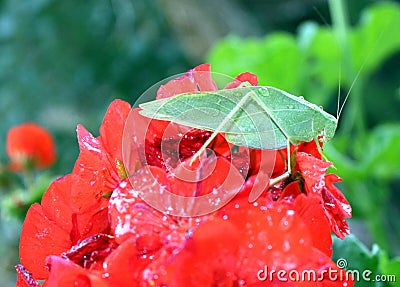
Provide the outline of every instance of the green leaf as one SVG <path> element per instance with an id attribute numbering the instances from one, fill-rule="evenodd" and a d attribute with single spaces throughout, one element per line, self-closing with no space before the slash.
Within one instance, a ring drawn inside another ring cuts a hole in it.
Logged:
<path id="1" fill-rule="evenodd" d="M 300 76 L 304 79 L 302 82 L 302 92 L 306 98 L 314 102 L 317 102 L 322 105 L 326 104 L 328 100 L 328 96 L 330 92 L 337 88 L 339 82 L 339 78 L 341 67 L 340 48 L 332 29 L 325 27 L 321 27 L 313 22 L 306 22 L 299 27 L 298 44 L 305 59 L 301 75 Z"/>
<path id="2" fill-rule="evenodd" d="M 299 34 L 299 46 L 300 44 L 308 64 L 307 69 L 308 76 L 312 79 L 317 80 L 321 83 L 327 84 L 331 87 L 334 87 L 338 85 L 340 65 L 340 52 L 339 45 L 332 30 L 325 27 L 319 27 L 316 23 L 307 22 L 300 27 Z"/>
<path id="3" fill-rule="evenodd" d="M 376 178 L 383 180 L 388 180 L 400 175 L 400 152 L 398 147 L 400 140 L 400 124 L 388 124 L 379 126 L 372 131 L 367 142 L 366 142 L 361 163 L 361 167 L 364 168 L 365 172 Z"/>
<path id="4" fill-rule="evenodd" d="M 209 53 L 207 57 L 214 70 L 233 77 L 245 71 L 251 72 L 258 75 L 260 85 L 274 86 L 292 93 L 300 93 L 301 80 L 299 76 L 302 63 L 302 58 L 294 36 L 286 33 L 278 32 L 259 39 L 257 38 L 250 38 L 242 39 L 238 37 L 231 36 L 221 40 L 217 43 Z"/>
<path id="5" fill-rule="evenodd" d="M 379 282 L 372 281 L 379 273 L 379 262 L 382 251 L 375 244 L 370 252 L 355 236 L 350 235 L 343 240 L 333 237 L 333 253 L 332 257 L 333 261 L 338 262 L 344 262 L 345 259 L 346 267 L 346 271 L 356 271 L 359 275 L 360 280 L 357 283 L 356 281 L 354 287 L 372 287 L 385 286 Z M 363 272 L 367 272 L 364 275 L 368 275 L 366 281 L 364 277 L 363 279 Z M 371 272 L 368 276 L 369 270 Z M 368 281 L 368 278 L 372 280 Z"/>
<path id="6" fill-rule="evenodd" d="M 18 189 L 14 190 L 0 198 L 0 209 L 4 217 L 13 217 L 18 218 L 22 220 L 25 216 L 30 206 L 35 203 L 41 201 L 42 196 L 52 181 L 56 180 L 56 177 L 47 173 L 41 173 L 36 179 L 34 183 L 30 186 L 28 190 L 22 189 Z"/>
<path id="7" fill-rule="evenodd" d="M 153 101 L 139 105 L 143 109 L 140 113 L 145 116 L 161 120 L 167 120 L 192 127 L 202 129 L 226 133 L 227 140 L 237 145 L 260 149 L 278 149 L 286 146 L 288 139 L 291 143 L 296 144 L 314 139 L 319 135 L 324 135 L 327 141 L 334 136 L 337 124 L 336 118 L 325 112 L 319 107 L 306 101 L 302 97 L 297 97 L 276 88 L 258 86 L 211 92 L 178 95 L 174 97 Z"/>
<path id="8" fill-rule="evenodd" d="M 394 2 L 382 2 L 370 6 L 362 15 L 359 25 L 353 30 L 351 35 L 352 57 L 354 60 L 354 70 L 357 72 L 365 61 L 364 68 L 366 72 L 371 72 L 377 68 L 390 56 L 399 51 L 400 47 L 400 38 L 398 35 L 398 30 L 400 26 L 400 5 Z"/>
<path id="9" fill-rule="evenodd" d="M 397 257 L 391 260 L 390 261 L 386 253 L 384 251 L 381 258 L 380 269 L 384 275 L 385 275 L 387 280 L 386 281 L 390 286 L 394 287 L 398 286 L 398 282 L 400 279 L 400 257 Z"/>

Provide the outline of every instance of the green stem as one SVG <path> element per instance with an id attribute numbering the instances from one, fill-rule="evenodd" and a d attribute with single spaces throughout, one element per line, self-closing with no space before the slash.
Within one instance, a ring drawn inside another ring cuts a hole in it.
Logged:
<path id="1" fill-rule="evenodd" d="M 366 222 L 368 228 L 375 242 L 383 249 L 391 252 L 392 250 L 388 234 L 388 221 L 391 219 L 387 217 L 387 212 L 381 206 L 388 206 L 387 200 L 389 191 L 386 184 L 382 182 L 371 180 L 362 182 L 364 186 L 363 188 L 366 192 L 364 199 L 368 198 L 368 203 L 367 207 L 364 211 L 364 218 L 367 219 Z"/>
<path id="2" fill-rule="evenodd" d="M 345 82 L 350 85 L 349 90 L 350 95 L 347 103 L 349 106 L 345 113 L 345 117 L 343 131 L 344 133 L 359 137 L 364 135 L 365 131 L 365 121 L 363 109 L 362 94 L 362 78 L 355 72 L 353 64 L 348 30 L 349 24 L 347 12 L 345 5 L 345 0 L 329 0 L 330 11 L 333 24 L 333 29 L 338 41 L 340 50 L 342 66 L 344 70 Z"/>
<path id="3" fill-rule="evenodd" d="M 24 186 L 26 191 L 29 191 L 32 187 L 34 185 L 35 179 L 34 171 L 30 170 L 25 170 L 22 174 Z"/>

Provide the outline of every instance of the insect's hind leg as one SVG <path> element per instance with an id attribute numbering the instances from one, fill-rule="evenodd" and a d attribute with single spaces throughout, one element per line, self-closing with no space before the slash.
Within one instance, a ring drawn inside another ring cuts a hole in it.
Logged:
<path id="1" fill-rule="evenodd" d="M 291 159 L 290 146 L 290 142 L 288 138 L 287 140 L 287 173 L 290 174 L 291 174 Z"/>
<path id="2" fill-rule="evenodd" d="M 287 143 L 287 171 L 281 175 L 275 178 L 270 179 L 269 185 L 270 187 L 290 177 L 292 171 L 291 168 L 291 162 L 290 145 L 290 141 L 288 138 Z"/>

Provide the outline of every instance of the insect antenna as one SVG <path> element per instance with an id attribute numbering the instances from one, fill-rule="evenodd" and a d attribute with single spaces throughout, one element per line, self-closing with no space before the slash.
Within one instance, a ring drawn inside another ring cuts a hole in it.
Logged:
<path id="1" fill-rule="evenodd" d="M 347 101 L 353 88 L 359 77 L 365 65 L 366 61 L 364 61 L 364 62 L 358 71 L 350 86 L 350 87 L 342 104 L 338 110 L 337 113 L 337 120 L 339 121 L 340 116 Z M 339 93 L 338 106 L 339 108 L 340 92 L 340 81 L 339 83 Z"/>
<path id="2" fill-rule="evenodd" d="M 336 119 L 339 120 L 339 112 L 341 108 L 340 106 L 341 94 L 341 64 L 341 60 L 339 60 L 338 82 L 338 91 L 337 100 L 337 104 Z"/>
<path id="3" fill-rule="evenodd" d="M 331 28 L 331 26 L 323 15 L 315 5 L 313 5 L 313 9 L 318 15 L 324 24 L 325 25 Z"/>
<path id="4" fill-rule="evenodd" d="M 377 46 L 384 32 L 384 30 L 382 30 L 376 40 L 372 48 L 369 50 L 367 55 L 359 69 L 354 79 L 351 84 L 349 89 L 343 102 L 337 114 L 337 119 L 339 122 L 339 119 L 341 115 L 345 105 L 350 95 L 350 94 L 356 83 L 369 60 Z"/>
<path id="5" fill-rule="evenodd" d="M 337 105 L 336 118 L 339 119 L 339 112 L 341 109 L 340 105 L 341 93 L 341 72 L 342 66 L 341 68 L 342 55 L 340 55 L 339 63 L 338 88 Z M 332 25 L 328 22 L 324 16 L 320 11 L 315 5 L 313 5 L 313 9 L 317 14 L 320 19 L 321 19 L 325 26 L 329 27 L 332 31 Z M 338 42 L 336 38 L 335 39 L 337 45 L 338 43 Z"/>

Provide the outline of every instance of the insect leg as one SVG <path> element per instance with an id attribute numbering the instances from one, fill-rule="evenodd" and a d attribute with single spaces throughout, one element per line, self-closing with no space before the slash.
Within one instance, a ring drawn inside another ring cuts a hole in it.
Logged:
<path id="1" fill-rule="evenodd" d="M 213 132 L 211 136 L 208 139 L 202 146 L 192 157 L 190 161 L 190 165 L 191 165 L 195 162 L 197 158 L 199 158 L 202 153 L 206 150 L 207 146 L 211 143 L 221 130 L 235 114 L 237 112 L 242 108 L 242 106 L 247 100 L 252 92 L 250 92 L 243 96 L 243 97 L 230 112 L 225 118 L 218 126 Z"/>
<path id="2" fill-rule="evenodd" d="M 288 138 L 287 143 L 287 171 L 281 175 L 275 178 L 272 178 L 269 183 L 269 186 L 272 186 L 290 177 L 291 173 L 291 166 L 290 149 L 290 141 Z"/>
<path id="3" fill-rule="evenodd" d="M 290 149 L 290 142 L 288 138 L 287 140 L 287 171 L 290 175 L 291 173 L 291 160 L 290 156 L 291 158 Z"/>

